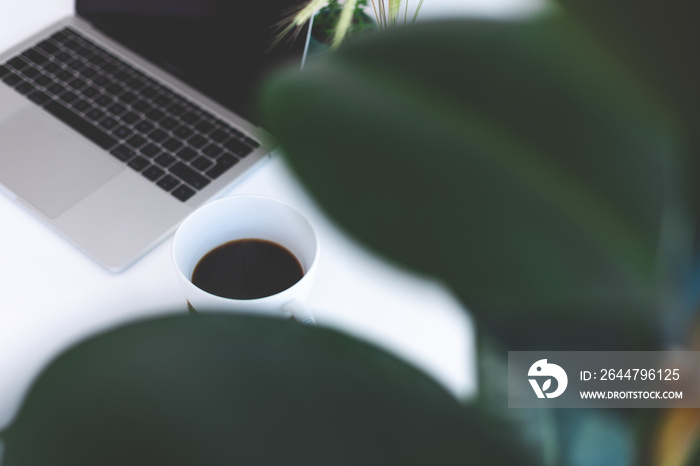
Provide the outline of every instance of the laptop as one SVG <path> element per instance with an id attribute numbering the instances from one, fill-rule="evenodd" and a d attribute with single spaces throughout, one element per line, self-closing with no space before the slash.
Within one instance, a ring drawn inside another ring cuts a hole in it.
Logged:
<path id="1" fill-rule="evenodd" d="M 271 48 L 277 24 L 300 0 L 76 0 L 74 13 L 0 55 L 0 190 L 38 215 L 65 238 L 113 273 L 123 270 L 172 233 L 182 219 L 199 206 L 214 197 L 272 153 L 275 139 L 262 128 L 255 110 L 255 98 L 264 77 L 279 66 L 302 65 L 308 39 L 308 29 L 293 40 L 283 41 Z"/>

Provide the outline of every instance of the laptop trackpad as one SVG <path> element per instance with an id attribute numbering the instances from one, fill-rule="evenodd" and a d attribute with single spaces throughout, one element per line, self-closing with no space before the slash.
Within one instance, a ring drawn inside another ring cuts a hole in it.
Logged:
<path id="1" fill-rule="evenodd" d="M 56 217 L 121 171 L 124 167 L 105 156 L 103 151 L 87 140 L 81 140 L 79 135 L 73 133 L 56 120 L 44 114 L 32 104 L 28 104 L 1 121 L 0 127 L 0 182 L 16 194 L 51 218 Z"/>

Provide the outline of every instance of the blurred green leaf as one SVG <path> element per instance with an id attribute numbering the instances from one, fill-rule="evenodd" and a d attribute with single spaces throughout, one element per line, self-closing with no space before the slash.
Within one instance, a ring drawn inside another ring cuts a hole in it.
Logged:
<path id="1" fill-rule="evenodd" d="M 688 162 L 689 168 L 685 174 L 690 180 L 686 187 L 690 190 L 688 197 L 696 211 L 700 206 L 700 189 L 696 179 L 700 164 L 700 133 L 696 130 L 700 122 L 700 93 L 697 86 L 700 81 L 700 62 L 697 58 L 697 46 L 700 36 L 698 32 L 697 19 L 700 14 L 700 3 L 681 0 L 658 1 L 654 0 L 556 0 L 564 9 L 579 18 L 615 52 L 617 58 L 634 70 L 636 76 L 667 101 L 681 117 L 678 121 L 684 128 L 690 155 Z"/>
<path id="2" fill-rule="evenodd" d="M 489 421 L 465 407 L 424 374 L 376 348 L 331 330 L 304 327 L 289 321 L 218 315 L 166 317 L 123 327 L 88 340 L 65 352 L 46 369 L 29 393 L 16 421 L 3 436 L 6 446 L 3 466 L 56 465 L 259 465 L 298 464 L 311 465 L 446 465 L 481 464 L 497 465 L 542 464 L 500 437 L 485 435 Z"/>
<path id="3" fill-rule="evenodd" d="M 617 0 L 613 2 L 602 0 L 557 0 L 565 9 L 580 18 L 615 51 L 616 55 L 634 69 L 635 73 L 682 112 L 686 110 L 697 118 L 700 107 L 700 95 L 697 91 L 697 84 L 700 79 L 700 64 L 697 59 L 698 28 L 697 21 L 700 11 L 700 4 L 681 0 L 656 1 L 652 0 Z"/>
<path id="4" fill-rule="evenodd" d="M 689 258 L 688 235 L 679 174 L 683 151 L 673 114 L 574 22 L 561 16 L 519 23 L 456 21 L 421 24 L 363 38 L 308 65 L 303 72 L 287 71 L 268 82 L 262 97 L 263 113 L 272 132 L 279 138 L 293 168 L 328 214 L 355 237 L 393 261 L 443 279 L 457 293 L 485 329 L 514 348 L 583 349 L 642 349 L 658 337 L 659 313 L 666 312 Z"/>

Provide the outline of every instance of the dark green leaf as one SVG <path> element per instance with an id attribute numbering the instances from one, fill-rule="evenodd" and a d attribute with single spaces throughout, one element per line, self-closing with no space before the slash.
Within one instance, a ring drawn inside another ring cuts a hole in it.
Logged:
<path id="1" fill-rule="evenodd" d="M 6 445 L 3 466 L 158 465 L 366 465 L 537 464 L 515 448 L 503 448 L 508 440 L 484 435 L 487 424 L 422 373 L 378 349 L 331 330 L 303 327 L 289 321 L 210 315 L 163 318 L 127 326 L 88 340 L 63 354 L 46 369 L 30 392 L 15 423 L 3 435 Z"/>
<path id="2" fill-rule="evenodd" d="M 671 114 L 647 94 L 644 87 L 574 23 L 559 17 L 531 22 L 505 23 L 458 21 L 418 25 L 364 38 L 310 64 L 302 73 L 290 71 L 269 82 L 262 99 L 263 112 L 273 133 L 278 136 L 297 174 L 331 216 L 358 239 L 395 262 L 444 279 L 493 335 L 519 348 L 641 348 L 658 329 L 660 310 L 667 311 L 666 292 L 674 287 L 689 253 L 677 172 L 682 151 Z"/>
<path id="3" fill-rule="evenodd" d="M 700 190 L 697 178 L 700 168 L 700 133 L 696 130 L 700 124 L 700 93 L 697 86 L 700 81 L 700 62 L 697 58 L 697 47 L 700 37 L 698 32 L 697 19 L 700 12 L 700 4 L 683 0 L 668 0 L 664 1 L 650 0 L 557 0 L 565 9 L 579 17 L 614 50 L 617 56 L 634 70 L 635 74 L 660 96 L 666 99 L 680 116 L 680 124 L 684 129 L 689 154 L 688 167 L 684 174 L 687 178 L 688 198 L 696 212 L 700 207 Z M 700 241 L 696 235 L 696 244 Z"/>

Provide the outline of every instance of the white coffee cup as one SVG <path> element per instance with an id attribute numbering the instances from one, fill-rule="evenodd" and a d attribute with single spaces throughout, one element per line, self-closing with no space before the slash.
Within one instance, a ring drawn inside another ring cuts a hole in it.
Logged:
<path id="1" fill-rule="evenodd" d="M 270 197 L 254 195 L 234 195 L 213 201 L 197 209 L 184 220 L 175 233 L 172 244 L 172 257 L 187 301 L 198 312 L 221 312 L 250 313 L 269 316 L 286 317 L 292 316 L 298 321 L 305 324 L 315 324 L 314 316 L 303 303 L 310 290 L 316 272 L 320 246 L 317 235 L 309 221 L 298 211 L 286 203 Z M 271 241 L 284 247 L 296 257 L 302 268 L 304 275 L 299 281 L 287 289 L 272 295 L 254 299 L 231 299 L 208 293 L 192 283 L 191 278 L 197 263 L 210 251 L 226 243 L 242 239 L 257 239 Z"/>

